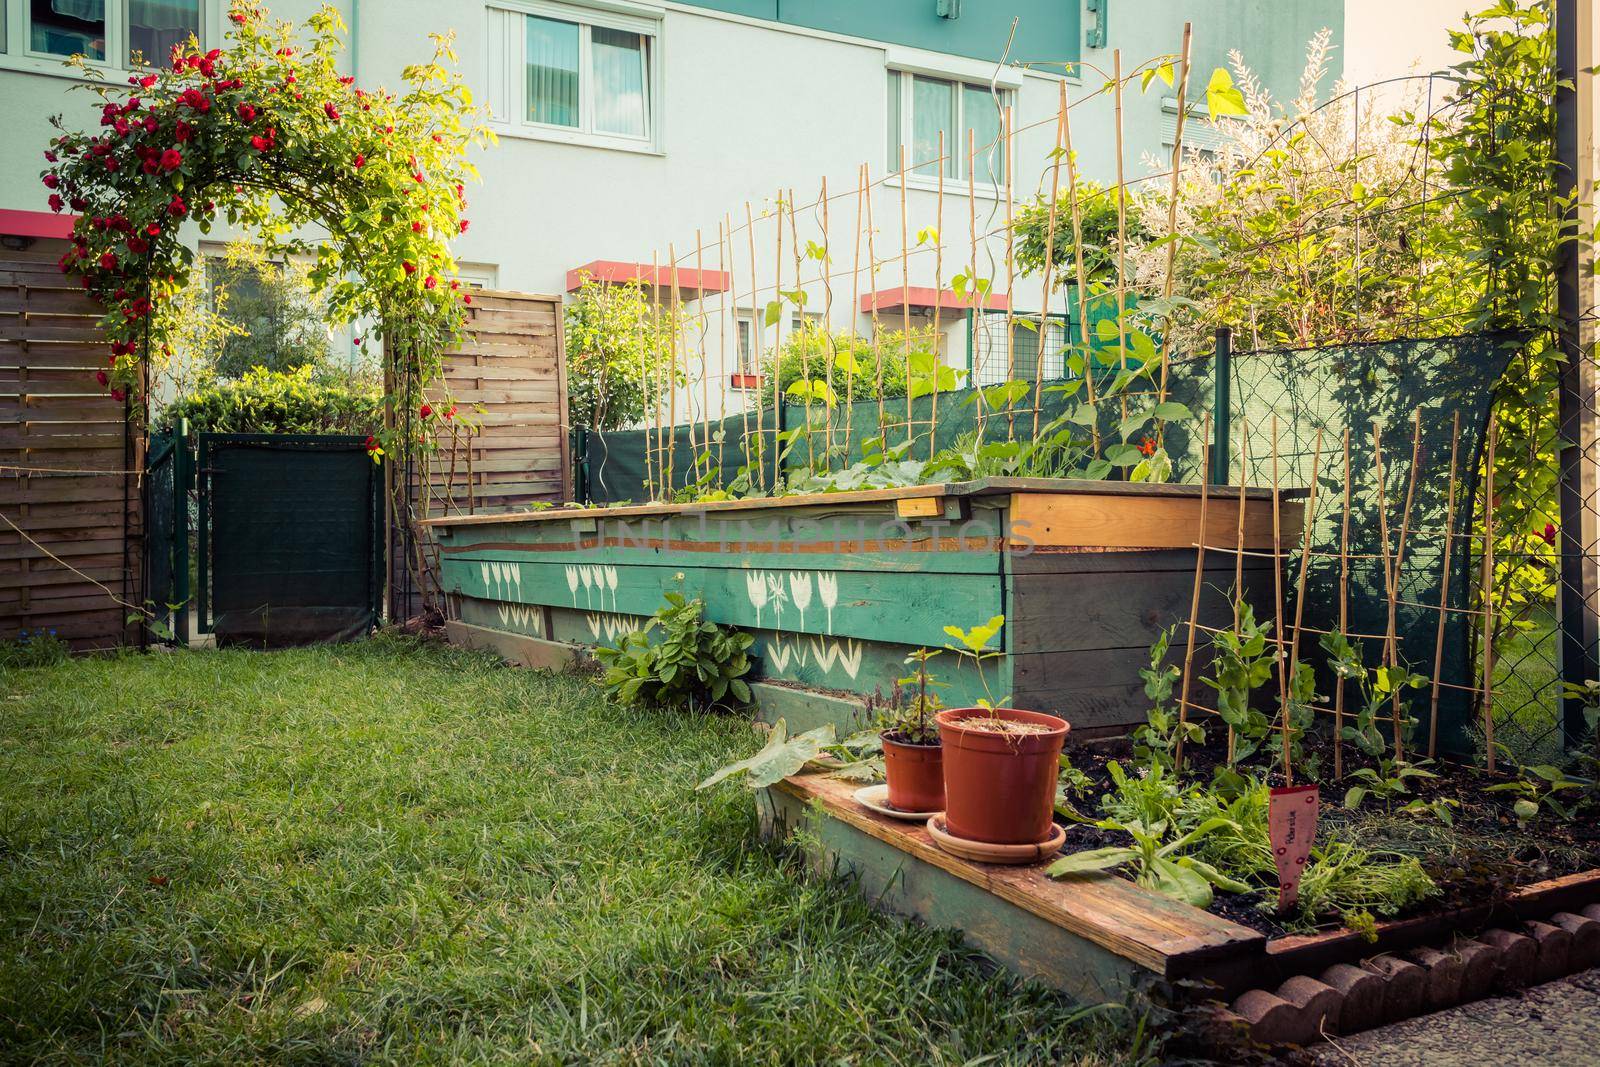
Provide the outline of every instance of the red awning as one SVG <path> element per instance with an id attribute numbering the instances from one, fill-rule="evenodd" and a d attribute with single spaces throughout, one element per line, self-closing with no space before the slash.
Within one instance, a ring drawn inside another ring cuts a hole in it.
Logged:
<path id="1" fill-rule="evenodd" d="M 581 287 L 585 275 L 605 283 L 621 283 L 635 280 L 647 286 L 671 289 L 674 270 L 670 267 L 619 261 L 597 260 L 567 271 L 567 292 L 573 292 Z M 701 270 L 679 266 L 676 270 L 677 286 L 680 297 L 694 298 L 701 295 L 725 292 L 730 288 L 730 276 L 727 271 Z"/>
<path id="2" fill-rule="evenodd" d="M 973 294 L 959 295 L 952 290 L 937 291 L 932 287 L 912 286 L 908 288 L 897 287 L 887 288 L 863 295 L 860 299 L 862 313 L 900 308 L 903 303 L 913 308 L 938 308 L 942 310 L 966 310 L 976 306 L 989 310 L 1006 310 L 1010 304 L 1005 294 L 990 294 L 983 298 L 980 304 L 975 304 Z"/>
<path id="3" fill-rule="evenodd" d="M 64 239 L 70 236 L 76 216 L 69 214 L 57 214 L 49 212 L 8 209 L 0 209 L 0 235 Z"/>

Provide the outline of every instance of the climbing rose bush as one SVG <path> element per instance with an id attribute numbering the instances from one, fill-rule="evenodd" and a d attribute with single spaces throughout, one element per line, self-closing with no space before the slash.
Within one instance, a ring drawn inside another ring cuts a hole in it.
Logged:
<path id="1" fill-rule="evenodd" d="M 179 240 L 182 225 L 192 220 L 204 234 L 220 219 L 252 232 L 270 257 L 310 256 L 310 281 L 326 294 L 329 314 L 338 323 L 363 318 L 380 322 L 392 361 L 401 352 L 427 380 L 436 377 L 438 356 L 459 335 L 471 297 L 458 281 L 449 241 L 468 229 L 464 183 L 479 178 L 468 149 L 495 141 L 456 70 L 451 37 L 436 35 L 434 61 L 404 68 L 404 92 L 365 91 L 337 69 L 347 27 L 334 9 L 323 7 L 299 30 L 290 22 L 270 21 L 255 4 L 235 3 L 229 13 L 228 48 L 200 53 L 194 41 L 174 48 L 167 65 L 131 75 L 126 86 L 87 85 L 100 99 L 98 128 L 70 131 L 58 115 L 42 178 L 51 210 L 77 212 L 69 250 L 59 264 L 108 308 L 103 324 L 111 341 L 110 365 L 96 377 L 119 398 L 138 380 L 138 366 L 170 331 L 164 308 L 186 284 L 195 254 Z"/>

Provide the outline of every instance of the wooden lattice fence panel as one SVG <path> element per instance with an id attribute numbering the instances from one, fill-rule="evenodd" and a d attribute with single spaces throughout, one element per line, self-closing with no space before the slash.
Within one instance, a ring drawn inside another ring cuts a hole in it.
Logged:
<path id="1" fill-rule="evenodd" d="M 94 372 L 105 367 L 109 348 L 98 325 L 100 305 L 64 280 L 56 262 L 67 246 L 66 241 L 39 239 L 22 249 L 0 247 L 0 469 L 0 605 L 0 638 L 14 637 L 20 630 L 51 630 L 80 649 L 121 645 L 128 635 L 126 603 L 140 604 L 140 480 L 136 474 L 143 448 L 130 434 L 124 403 L 113 399 L 94 381 Z"/>

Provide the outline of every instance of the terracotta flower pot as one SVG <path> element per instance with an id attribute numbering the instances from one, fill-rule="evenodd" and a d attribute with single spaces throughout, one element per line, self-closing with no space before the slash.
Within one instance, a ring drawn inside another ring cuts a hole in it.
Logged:
<path id="1" fill-rule="evenodd" d="M 890 806 L 908 812 L 936 812 L 944 809 L 944 785 L 941 744 L 922 745 L 908 744 L 884 736 L 882 740 Z"/>
<path id="2" fill-rule="evenodd" d="M 1046 714 L 1006 708 L 964 708 L 941 711 L 936 718 L 942 737 L 947 830 L 957 837 L 994 844 L 1035 844 L 1050 836 L 1060 753 L 1070 726 L 1065 720 Z M 976 728 L 970 721 L 998 719 L 1043 728 L 1031 733 L 1006 733 Z"/>

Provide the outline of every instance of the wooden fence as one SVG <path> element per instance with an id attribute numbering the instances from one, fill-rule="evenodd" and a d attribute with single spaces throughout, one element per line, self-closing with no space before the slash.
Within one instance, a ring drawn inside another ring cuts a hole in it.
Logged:
<path id="1" fill-rule="evenodd" d="M 107 346 L 98 323 L 100 306 L 77 287 L 65 282 L 56 264 L 68 243 L 54 239 L 9 237 L 0 249 L 0 640 L 24 631 L 51 630 L 78 649 L 111 648 L 128 639 L 128 605 L 141 604 L 141 486 L 142 442 L 130 431 L 124 402 L 112 399 L 92 376 L 106 365 Z"/>

